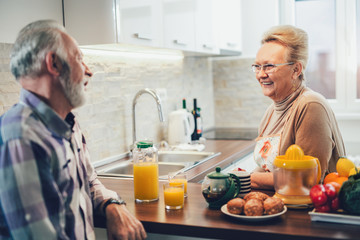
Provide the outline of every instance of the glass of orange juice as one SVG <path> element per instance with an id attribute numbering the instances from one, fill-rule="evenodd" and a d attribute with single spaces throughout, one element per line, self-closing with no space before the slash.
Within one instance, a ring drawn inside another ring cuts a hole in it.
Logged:
<path id="1" fill-rule="evenodd" d="M 168 176 L 168 180 L 171 186 L 172 185 L 177 185 L 184 184 L 184 197 L 187 197 L 187 178 L 186 173 L 182 173 L 170 172 Z"/>
<path id="2" fill-rule="evenodd" d="M 180 184 L 172 185 L 170 183 L 166 183 L 163 185 L 164 195 L 165 208 L 169 210 L 178 209 L 182 209 L 184 205 L 184 184 Z"/>

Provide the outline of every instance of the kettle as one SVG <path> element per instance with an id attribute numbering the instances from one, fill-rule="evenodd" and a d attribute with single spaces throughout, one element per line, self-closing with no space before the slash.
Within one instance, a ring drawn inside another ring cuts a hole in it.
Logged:
<path id="1" fill-rule="evenodd" d="M 235 175 L 230 173 L 231 174 L 226 174 L 222 173 L 220 167 L 216 167 L 216 171 L 209 174 L 205 177 L 202 183 L 202 192 L 203 196 L 208 203 L 210 209 L 220 209 L 222 205 L 226 203 L 230 200 L 236 197 L 239 193 L 241 185 L 239 178 Z"/>
<path id="2" fill-rule="evenodd" d="M 184 109 L 182 109 L 171 112 L 169 116 L 168 135 L 168 143 L 171 145 L 175 145 L 182 144 L 191 143 L 191 136 L 195 128 L 194 119 L 193 115 Z"/>
<path id="3" fill-rule="evenodd" d="M 314 185 L 318 184 L 321 178 L 321 169 L 319 160 L 315 157 L 304 155 L 303 150 L 299 146 L 294 144 L 289 147 L 286 152 L 285 155 L 277 156 L 274 161 L 274 173 L 273 171 L 275 193 L 274 197 L 281 198 L 285 204 L 292 205 L 303 205 L 305 206 L 311 204 L 310 194 L 310 190 Z"/>

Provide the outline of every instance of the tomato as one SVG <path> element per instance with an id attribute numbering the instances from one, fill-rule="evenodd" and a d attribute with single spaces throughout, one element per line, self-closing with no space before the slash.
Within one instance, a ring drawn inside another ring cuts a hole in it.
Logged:
<path id="1" fill-rule="evenodd" d="M 334 211 L 334 212 L 338 210 L 339 209 L 340 201 L 339 203 L 339 198 L 337 197 L 333 199 L 332 198 L 330 206 L 332 211 Z"/>
<path id="2" fill-rule="evenodd" d="M 326 184 L 324 185 L 325 191 L 325 192 L 329 200 L 331 200 L 335 198 L 337 194 L 336 191 L 335 187 L 331 184 Z"/>
<path id="3" fill-rule="evenodd" d="M 341 187 L 341 185 L 339 183 L 335 182 L 331 182 L 327 183 L 330 184 L 334 186 L 336 191 L 336 194 L 338 194 Z"/>
<path id="4" fill-rule="evenodd" d="M 323 204 L 325 205 L 318 206 L 314 209 L 316 209 L 316 212 L 321 212 L 326 213 L 331 212 L 331 208 L 329 204 Z"/>
<path id="5" fill-rule="evenodd" d="M 310 196 L 311 200 L 315 207 L 323 205 L 327 202 L 328 198 L 326 194 L 326 191 L 324 186 L 320 184 L 313 186 L 310 191 Z"/>

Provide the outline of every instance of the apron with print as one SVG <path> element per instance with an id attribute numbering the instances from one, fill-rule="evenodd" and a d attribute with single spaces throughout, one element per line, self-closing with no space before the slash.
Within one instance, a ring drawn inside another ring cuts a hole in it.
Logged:
<path id="1" fill-rule="evenodd" d="M 264 136 L 262 135 L 267 128 L 274 111 L 271 113 L 263 130 L 257 138 L 255 139 L 256 143 L 254 151 L 254 159 L 257 165 L 267 172 L 273 172 L 273 163 L 275 159 L 279 154 L 280 150 L 280 144 L 283 131 L 291 115 L 292 111 L 295 107 L 297 100 L 301 97 L 303 90 L 302 90 L 290 109 L 287 117 L 283 127 L 280 132 L 281 133 Z"/>

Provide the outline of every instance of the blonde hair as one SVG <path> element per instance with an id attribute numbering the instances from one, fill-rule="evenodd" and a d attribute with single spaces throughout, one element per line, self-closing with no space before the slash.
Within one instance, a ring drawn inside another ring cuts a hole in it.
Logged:
<path id="1" fill-rule="evenodd" d="M 287 62 L 299 62 L 302 66 L 302 71 L 299 77 L 300 81 L 305 79 L 305 75 L 304 73 L 307 65 L 308 59 L 308 37 L 307 33 L 303 30 L 299 28 L 289 25 L 281 25 L 270 28 L 267 32 L 265 32 L 261 41 L 261 45 L 268 42 L 276 42 L 284 46 L 290 51 L 288 51 Z"/>

